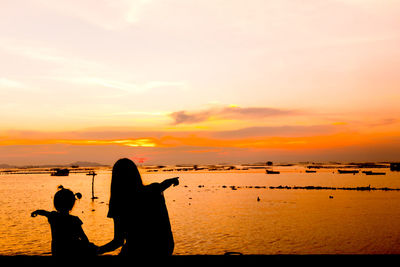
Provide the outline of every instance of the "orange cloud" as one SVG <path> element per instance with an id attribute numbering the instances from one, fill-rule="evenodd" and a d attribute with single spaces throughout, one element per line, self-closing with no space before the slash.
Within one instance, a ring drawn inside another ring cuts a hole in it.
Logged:
<path id="1" fill-rule="evenodd" d="M 107 145 L 114 144 L 133 147 L 155 147 L 156 143 L 150 138 L 141 138 L 141 139 L 107 140 L 69 140 L 63 139 L 65 140 L 59 139 L 61 140 L 53 139 L 26 139 L 4 140 L 0 141 L 0 145 L 32 145 L 55 144 L 59 144 L 82 145 Z"/>
<path id="2" fill-rule="evenodd" d="M 197 150 L 191 150 L 185 151 L 188 153 L 217 153 L 221 152 L 221 149 L 199 149 Z"/>
<path id="3" fill-rule="evenodd" d="M 250 107 L 242 108 L 235 105 L 229 105 L 231 106 L 220 108 L 213 108 L 206 110 L 196 112 L 180 111 L 171 113 L 170 117 L 174 119 L 174 124 L 188 124 L 197 123 L 205 121 L 212 119 L 234 119 L 249 120 L 260 119 L 268 117 L 277 116 L 285 116 L 298 114 L 298 112 L 293 110 L 287 110 L 274 108 L 262 107 Z"/>
<path id="4" fill-rule="evenodd" d="M 90 134 L 86 132 L 72 134 L 70 133 L 58 133 L 46 134 L 41 138 L 40 132 L 31 132 L 30 137 L 20 138 L 24 135 L 16 133 L 14 138 L 12 135 L 4 136 L 0 139 L 0 146 L 43 145 L 63 144 L 67 145 L 100 146 L 114 145 L 126 147 L 161 148 L 196 147 L 194 150 L 187 150 L 191 153 L 199 153 L 216 152 L 215 149 L 222 148 L 241 148 L 298 150 L 299 149 L 325 149 L 359 145 L 385 144 L 393 142 L 393 138 L 399 137 L 399 132 L 363 133 L 350 130 L 341 125 L 322 125 L 318 126 L 291 126 L 269 127 L 253 127 L 230 131 L 209 131 L 187 132 L 171 132 L 167 133 L 157 132 L 113 132 L 98 134 L 99 133 Z M 102 139 L 103 135 L 112 138 Z M 58 134 L 60 138 L 56 138 Z"/>
<path id="5" fill-rule="evenodd" d="M 294 137 L 290 136 L 282 137 L 253 137 L 225 139 L 213 137 L 210 133 L 203 135 L 199 133 L 186 134 L 180 133 L 176 135 L 172 134 L 158 138 L 149 138 L 151 137 L 100 140 L 90 139 L 9 139 L 0 141 L 0 162 L 21 164 L 74 162 L 78 160 L 85 161 L 98 161 L 104 163 L 111 164 L 120 157 L 130 157 L 139 163 L 144 162 L 153 164 L 202 163 L 231 162 L 254 162 L 267 159 L 280 160 L 338 160 L 398 160 L 397 152 L 400 142 L 398 132 L 374 134 L 365 134 L 352 132 L 321 135 Z"/>

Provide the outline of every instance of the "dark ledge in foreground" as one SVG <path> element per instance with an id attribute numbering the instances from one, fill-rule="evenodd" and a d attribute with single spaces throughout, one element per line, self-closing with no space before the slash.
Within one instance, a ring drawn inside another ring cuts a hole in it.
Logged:
<path id="1" fill-rule="evenodd" d="M 163 258 L 126 258 L 115 256 L 102 256 L 86 258 L 75 258 L 61 259 L 49 256 L 0 256 L 0 263 L 3 267 L 5 263 L 16 264 L 20 263 L 35 264 L 58 266 L 65 265 L 65 263 L 77 264 L 89 262 L 91 266 L 104 266 L 102 264 L 114 264 L 120 262 L 125 262 L 134 263 L 141 262 L 140 266 L 147 266 L 146 263 L 179 264 L 183 264 L 189 266 L 200 264 L 263 264 L 259 266 L 279 266 L 276 264 L 296 264 L 296 267 L 303 263 L 307 264 L 314 263 L 320 265 L 343 264 L 351 262 L 359 264 L 368 264 L 375 263 L 381 265 L 386 263 L 389 264 L 395 262 L 399 262 L 400 258 L 400 254 L 368 255 L 370 254 L 356 255 L 320 255 L 316 255 L 175 255 Z"/>

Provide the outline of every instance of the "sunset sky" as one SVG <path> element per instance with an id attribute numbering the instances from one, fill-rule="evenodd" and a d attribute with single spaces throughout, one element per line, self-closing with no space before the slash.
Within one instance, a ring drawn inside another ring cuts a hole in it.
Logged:
<path id="1" fill-rule="evenodd" d="M 316 161 L 400 161 L 400 1 L 392 0 L 246 0 L 56 0 L 1 0 L 0 8 L 0 163 L 22 165 L 29 164 L 68 163 L 76 161 L 90 161 L 111 164 L 121 157 L 127 157 L 150 164 L 221 163 Z"/>

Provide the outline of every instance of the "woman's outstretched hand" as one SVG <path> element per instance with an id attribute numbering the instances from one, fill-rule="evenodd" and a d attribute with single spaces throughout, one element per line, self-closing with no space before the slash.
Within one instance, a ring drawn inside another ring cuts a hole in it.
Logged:
<path id="1" fill-rule="evenodd" d="M 170 179 L 173 186 L 175 186 L 179 185 L 179 177 L 175 177 Z"/>
<path id="2" fill-rule="evenodd" d="M 173 177 L 175 178 L 170 178 L 165 180 L 160 184 L 161 186 L 161 192 L 162 192 L 166 189 L 170 187 L 171 185 L 175 186 L 179 185 L 179 181 L 178 178 L 180 177 Z"/>

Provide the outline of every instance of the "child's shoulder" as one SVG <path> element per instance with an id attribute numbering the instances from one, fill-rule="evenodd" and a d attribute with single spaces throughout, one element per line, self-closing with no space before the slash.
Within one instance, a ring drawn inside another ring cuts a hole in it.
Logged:
<path id="1" fill-rule="evenodd" d="M 49 211 L 47 214 L 48 217 L 51 218 L 55 218 L 59 216 L 59 213 L 56 211 Z"/>
<path id="2" fill-rule="evenodd" d="M 56 211 L 52 211 L 51 213 L 50 211 L 49 220 L 50 218 L 57 221 L 71 222 L 75 224 L 82 224 L 82 222 L 79 217 L 74 215 L 68 214 L 63 214 Z"/>
<path id="3" fill-rule="evenodd" d="M 83 223 L 79 217 L 74 215 L 72 215 L 70 214 L 69 216 L 71 220 L 75 223 L 79 224 L 83 224 Z"/>

